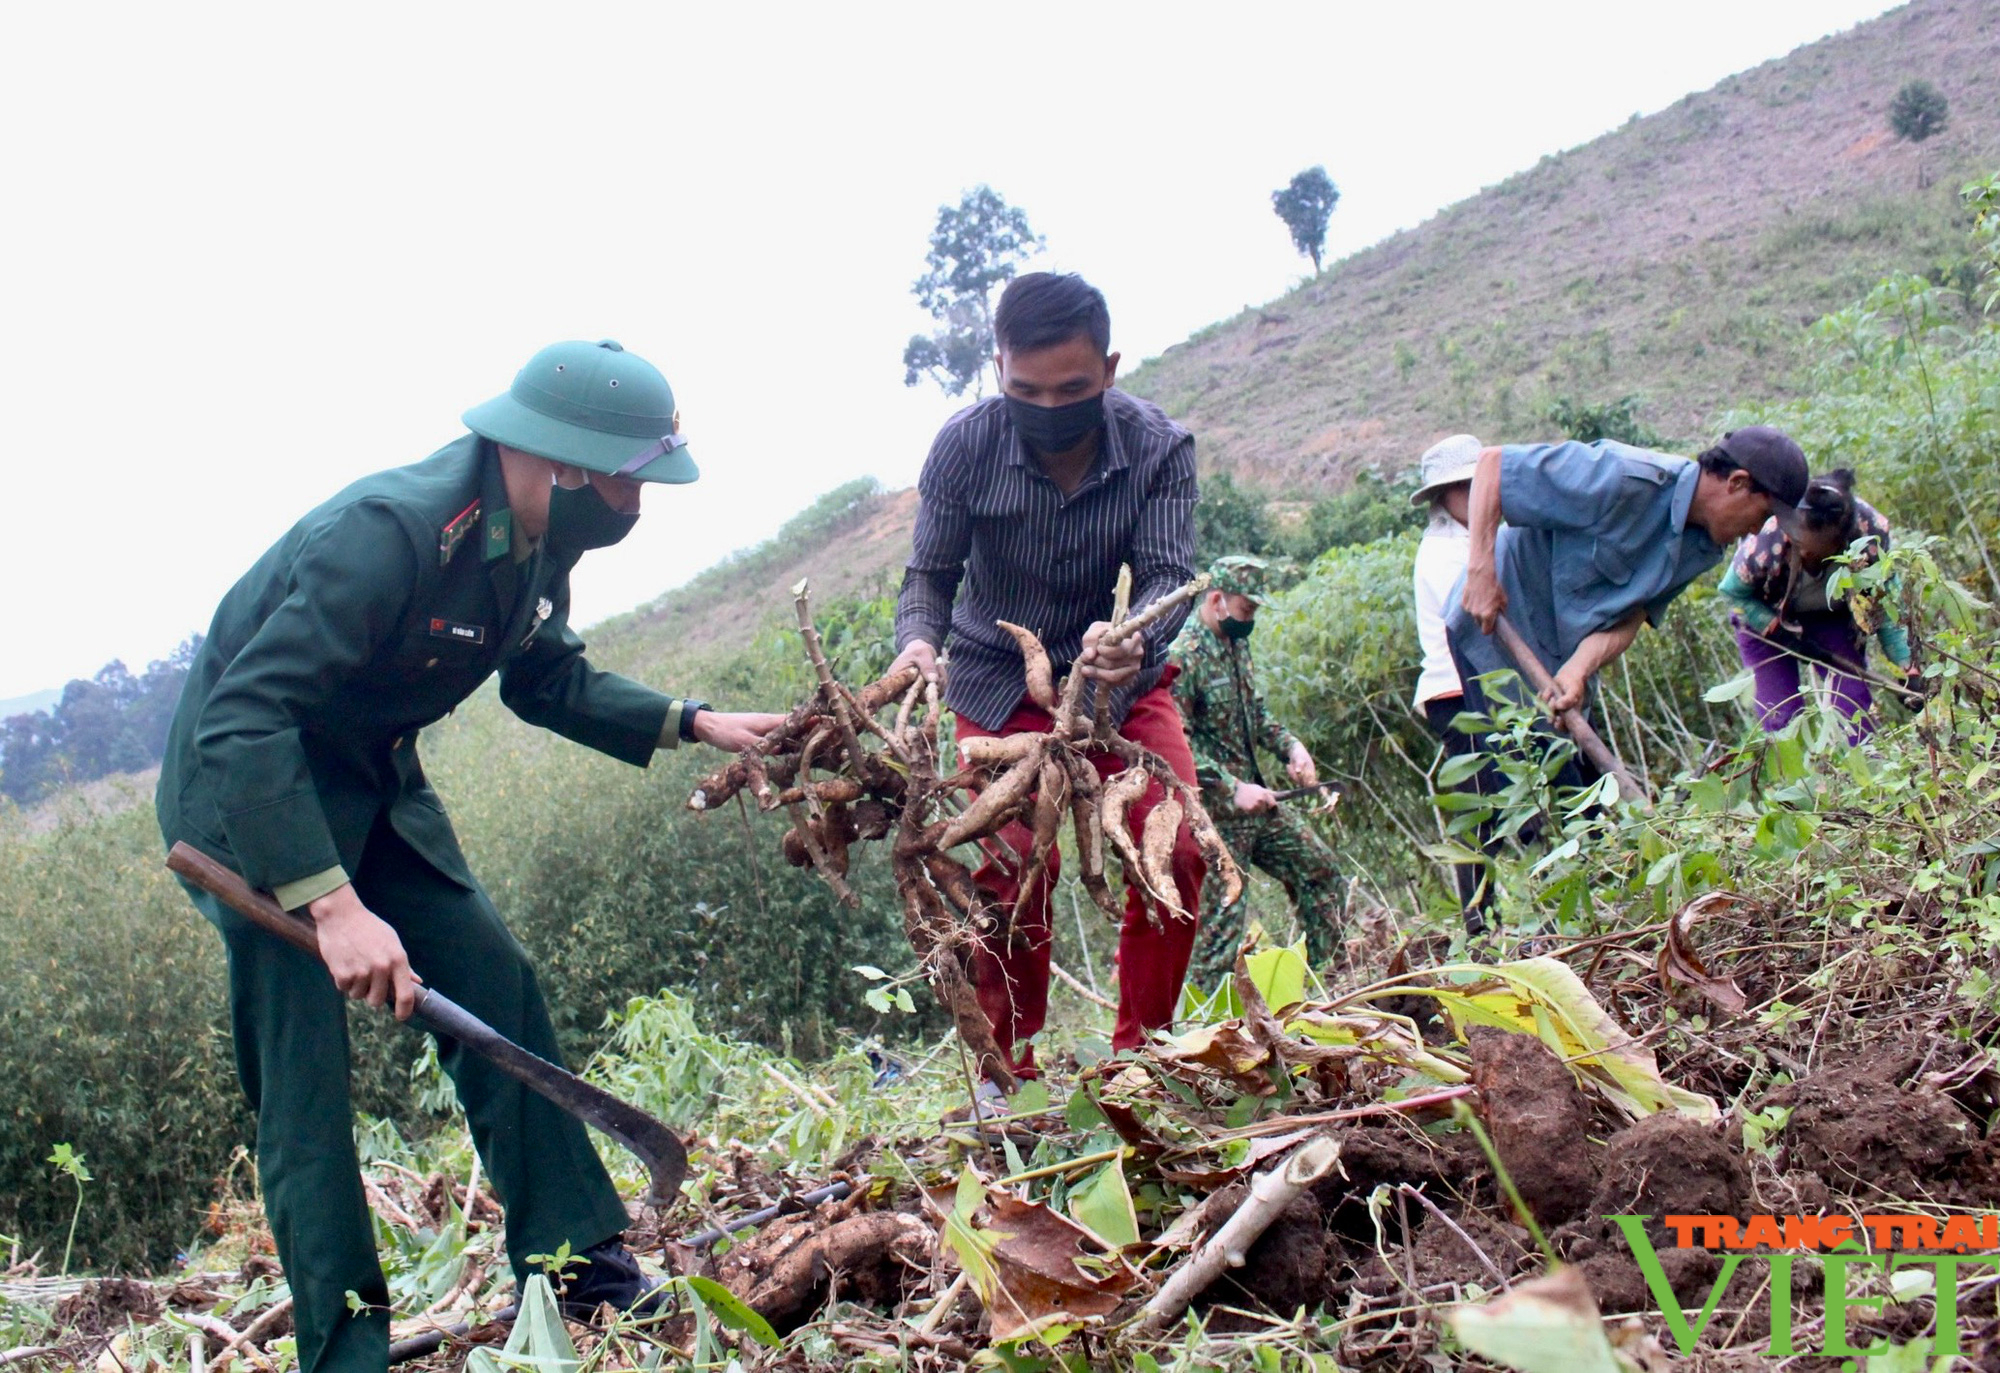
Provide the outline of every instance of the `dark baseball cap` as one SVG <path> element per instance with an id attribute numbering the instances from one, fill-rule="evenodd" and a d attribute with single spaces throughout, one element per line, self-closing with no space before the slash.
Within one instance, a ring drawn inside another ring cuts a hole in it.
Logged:
<path id="1" fill-rule="evenodd" d="M 1809 465 L 1799 444 L 1776 427 L 1757 425 L 1726 432 L 1718 447 L 1736 466 L 1748 474 L 1757 487 L 1771 498 L 1772 513 L 1782 528 L 1791 533 L 1798 521 L 1798 503 L 1803 499 L 1810 481 Z"/>

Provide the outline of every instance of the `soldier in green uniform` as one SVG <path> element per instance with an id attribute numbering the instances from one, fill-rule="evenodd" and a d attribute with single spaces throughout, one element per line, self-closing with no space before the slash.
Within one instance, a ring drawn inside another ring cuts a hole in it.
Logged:
<path id="1" fill-rule="evenodd" d="M 1267 583 L 1268 567 L 1261 559 L 1234 555 L 1220 559 L 1211 567 L 1211 588 L 1170 649 L 1170 661 L 1179 669 L 1171 690 L 1185 720 L 1204 803 L 1240 865 L 1256 865 L 1283 884 L 1295 905 L 1313 965 L 1323 968 L 1335 952 L 1345 910 L 1346 885 L 1330 848 L 1267 787 L 1257 757 L 1259 746 L 1283 762 L 1290 780 L 1301 787 L 1317 784 L 1316 766 L 1302 743 L 1271 716 L 1255 681 L 1248 641 Z M 1230 972 L 1244 934 L 1245 900 L 1223 908 L 1219 882 L 1210 875 L 1190 977 L 1205 992 Z"/>
<path id="2" fill-rule="evenodd" d="M 417 756 L 416 737 L 498 671 L 501 699 L 521 718 L 637 766 L 684 741 L 736 750 L 779 722 L 779 715 L 724 714 L 591 667 L 568 623 L 570 570 L 585 551 L 618 542 L 637 521 L 643 483 L 696 480 L 669 385 L 654 367 L 609 342 L 558 344 L 536 353 L 506 393 L 465 413 L 469 433 L 419 462 L 359 480 L 296 523 L 224 597 L 190 672 L 169 736 L 156 800 L 164 838 L 202 848 L 316 923 L 324 966 L 190 887 L 196 906 L 223 934 L 239 1077 L 257 1114 L 257 1158 L 266 1209 L 293 1296 L 300 1369 L 375 1373 L 385 1367 L 390 1321 L 352 1134 L 345 996 L 409 1016 L 421 980 L 534 1053 L 561 1061 L 533 968 L 472 874 Z M 529 1255 L 570 1247 L 590 1259 L 567 1294 L 575 1312 L 644 1299 L 651 1286 L 620 1241 L 628 1216 L 581 1123 L 447 1039 L 437 1045 L 506 1213 L 506 1247 L 519 1276 Z"/>

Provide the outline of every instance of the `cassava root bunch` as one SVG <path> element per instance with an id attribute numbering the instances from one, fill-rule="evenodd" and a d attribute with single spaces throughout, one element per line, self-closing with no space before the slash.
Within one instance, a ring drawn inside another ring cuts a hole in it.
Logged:
<path id="1" fill-rule="evenodd" d="M 1022 649 L 1029 697 L 1054 717 L 1050 732 L 964 738 L 957 746 L 957 770 L 941 773 L 943 712 L 938 687 L 909 667 L 854 692 L 834 678 L 811 615 L 807 583 L 793 588 L 799 629 L 819 686 L 776 730 L 698 784 L 687 804 L 708 811 L 747 791 L 762 811 L 786 810 L 793 821 L 781 844 L 787 862 L 816 870 L 845 905 L 859 903 L 846 881 L 852 844 L 892 836 L 891 861 L 909 940 L 981 1071 L 1006 1088 L 1013 1081 L 966 975 L 973 941 L 1015 938 L 1047 877 L 1065 825 L 1073 832 L 1081 883 L 1099 909 L 1116 922 L 1124 913 L 1110 885 L 1106 848 L 1118 854 L 1125 881 L 1173 919 L 1190 920 L 1172 880 L 1171 857 L 1178 829 L 1185 822 L 1231 902 L 1241 891 L 1241 875 L 1197 794 L 1163 759 L 1112 729 L 1103 698 L 1091 717 L 1081 713 L 1084 674 L 1075 670 L 1058 686 L 1039 636 L 1022 626 L 1000 623 Z M 1205 588 L 1200 577 L 1128 617 L 1124 613 L 1129 574 L 1121 574 L 1117 605 L 1101 646 L 1120 644 Z M 972 879 L 973 856 L 953 853 L 969 845 L 1013 871 L 1018 895 L 1004 908 Z M 1162 790 L 1135 840 L 1126 817 L 1158 783 Z M 1000 832 L 1018 820 L 1029 833 L 1026 853 L 1016 853 Z M 1123 766 L 1102 778 L 1095 759 L 1108 754 Z M 885 726 L 876 717 L 894 705 L 894 724 Z"/>

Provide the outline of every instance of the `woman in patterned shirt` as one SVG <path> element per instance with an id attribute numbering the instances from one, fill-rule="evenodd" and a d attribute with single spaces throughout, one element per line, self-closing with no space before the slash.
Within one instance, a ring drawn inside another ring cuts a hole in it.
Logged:
<path id="1" fill-rule="evenodd" d="M 1804 704 L 1800 665 L 1809 661 L 1828 685 L 1833 701 L 1850 723 L 1849 742 L 1858 742 L 1873 732 L 1871 691 L 1865 679 L 1866 637 L 1872 631 L 1885 656 L 1909 677 L 1911 656 L 1905 629 L 1890 617 L 1888 603 L 1864 604 L 1845 594 L 1829 599 L 1828 582 L 1835 569 L 1832 559 L 1852 549 L 1849 566 L 1870 565 L 1888 547 L 1889 527 L 1884 516 L 1853 494 L 1853 472 L 1838 468 L 1812 480 L 1800 505 L 1801 533 L 1789 537 L 1772 521 L 1742 542 L 1718 590 L 1733 606 L 1731 618 L 1743 663 L 1754 674 L 1756 706 L 1764 729 L 1775 733 L 1795 717 Z"/>

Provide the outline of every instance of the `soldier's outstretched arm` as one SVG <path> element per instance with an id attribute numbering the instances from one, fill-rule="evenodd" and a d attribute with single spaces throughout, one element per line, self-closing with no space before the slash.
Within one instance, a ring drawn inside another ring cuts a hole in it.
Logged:
<path id="1" fill-rule="evenodd" d="M 672 697 L 620 674 L 598 670 L 588 662 L 583 641 L 568 625 L 569 589 L 566 575 L 550 590 L 554 613 L 543 622 L 526 648 L 501 670 L 500 691 L 503 703 L 523 719 L 626 762 L 644 767 L 657 749 L 674 747 L 683 739 L 682 718 L 694 707 L 686 698 Z M 737 751 L 783 721 L 782 714 L 715 712 L 704 708 L 694 715 L 690 731 L 696 739 L 728 751 Z"/>

